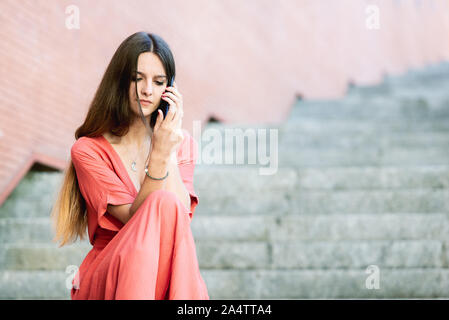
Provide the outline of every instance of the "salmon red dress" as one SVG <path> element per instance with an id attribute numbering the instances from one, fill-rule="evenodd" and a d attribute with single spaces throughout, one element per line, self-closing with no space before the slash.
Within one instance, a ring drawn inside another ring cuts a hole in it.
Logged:
<path id="1" fill-rule="evenodd" d="M 184 139 L 177 151 L 178 167 L 184 184 L 189 192 L 191 200 L 191 207 L 187 209 L 174 193 L 166 190 L 157 190 L 149 194 L 129 221 L 125 225 L 107 212 L 107 204 L 117 205 L 133 203 L 138 193 L 118 154 L 105 137 L 80 137 L 71 147 L 71 157 L 75 170 L 81 194 L 86 201 L 87 211 L 89 241 L 93 246 L 84 259 L 72 283 L 71 296 L 73 300 L 86 299 L 107 300 L 111 299 L 192 300 L 209 300 L 207 288 L 200 273 L 194 241 L 190 226 L 194 211 L 199 201 L 193 187 L 193 174 L 198 151 L 197 141 L 183 128 Z"/>

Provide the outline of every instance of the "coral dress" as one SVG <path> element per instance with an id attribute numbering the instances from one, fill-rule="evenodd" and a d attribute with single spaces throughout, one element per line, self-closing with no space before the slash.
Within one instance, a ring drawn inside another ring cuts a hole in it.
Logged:
<path id="1" fill-rule="evenodd" d="M 182 203 L 174 193 L 166 190 L 158 190 L 150 193 L 129 221 L 125 225 L 107 212 L 107 204 L 117 205 L 133 203 L 138 193 L 118 154 L 109 142 L 103 136 L 95 137 L 80 137 L 71 147 L 71 158 L 75 168 L 81 194 L 86 201 L 89 240 L 93 247 L 85 257 L 72 283 L 71 299 L 101 299 L 209 300 L 206 284 L 200 273 L 193 236 L 191 231 L 190 224 L 198 199 L 193 187 L 193 175 L 198 149 L 197 141 L 183 128 L 184 139 L 177 151 L 178 167 L 184 184 L 189 192 L 191 200 L 190 210 Z"/>

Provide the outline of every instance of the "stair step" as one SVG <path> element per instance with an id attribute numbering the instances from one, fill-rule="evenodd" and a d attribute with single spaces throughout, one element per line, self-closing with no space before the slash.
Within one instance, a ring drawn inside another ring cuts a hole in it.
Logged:
<path id="1" fill-rule="evenodd" d="M 296 214 L 323 214 L 348 213 L 366 213 L 370 214 L 383 213 L 407 213 L 411 212 L 420 213 L 432 212 L 445 213 L 449 212 L 449 189 L 414 189 L 410 190 L 371 190 L 315 191 L 305 191 L 301 192 L 289 190 L 285 195 L 290 198 L 290 212 Z"/>
<path id="2" fill-rule="evenodd" d="M 378 298 L 436 298 L 449 297 L 449 269 L 443 268 L 418 268 L 396 269 L 380 268 L 379 289 L 368 289 L 366 285 L 367 278 L 371 275 L 366 273 L 366 269 L 336 270 L 332 269 L 318 270 L 261 270 L 253 271 L 243 270 L 215 271 L 205 270 L 201 272 L 209 290 L 211 299 L 321 299 L 344 298 L 361 298 L 365 299 Z"/>
<path id="3" fill-rule="evenodd" d="M 435 189 L 384 190 L 312 191 L 290 190 L 283 191 L 258 192 L 249 192 L 241 196 L 225 196 L 215 197 L 207 195 L 202 198 L 202 205 L 197 205 L 196 214 L 204 216 L 227 214 L 231 216 L 250 215 L 270 215 L 301 214 L 331 214 L 352 213 L 367 214 L 390 213 L 447 213 L 449 208 L 449 194 L 448 189 Z"/>
<path id="4" fill-rule="evenodd" d="M 0 299 L 54 299 L 69 300 L 70 298 L 70 285 L 73 274 L 62 271 L 23 271 L 10 270 L 6 271 L 0 271 Z"/>
<path id="5" fill-rule="evenodd" d="M 296 214 L 313 214 L 368 213 L 374 214 L 383 213 L 446 213 L 449 209 L 449 189 L 408 189 L 374 190 L 328 190 L 322 191 L 294 189 L 264 191 L 250 190 L 237 196 L 233 194 L 216 194 L 209 192 L 203 192 L 199 194 L 200 202 L 195 211 L 197 216 L 226 215 L 234 216 L 245 215 L 283 215 L 291 213 Z M 8 213 L 10 217 L 21 217 L 20 214 L 24 215 L 20 209 L 27 208 L 26 204 L 22 205 L 16 203 L 8 205 L 9 209 Z M 35 216 L 48 217 L 48 212 L 37 211 Z"/>
<path id="6" fill-rule="evenodd" d="M 203 269 L 316 269 L 362 268 L 374 264 L 380 267 L 393 268 L 449 267 L 449 251 L 447 247 L 449 243 L 437 240 L 403 240 L 387 241 L 383 240 L 373 241 L 300 241 L 296 242 L 286 241 L 275 241 L 271 242 L 261 241 L 200 241 L 196 245 L 199 267 Z M 26 245 L 1 245 L 0 250 L 0 270 L 58 270 L 63 271 L 70 266 L 79 266 L 92 247 L 71 246 L 60 248 L 43 244 L 30 244 Z"/>
<path id="7" fill-rule="evenodd" d="M 293 146 L 280 146 L 278 162 L 280 167 L 315 167 L 348 166 L 413 166 L 436 165 L 449 165 L 449 149 L 436 147 L 420 148 L 395 147 L 383 148 L 368 146 L 356 149 L 352 148 L 296 148 Z"/>
<path id="8" fill-rule="evenodd" d="M 449 214 L 430 213 L 426 214 L 408 213 L 399 214 L 385 213 L 383 214 L 341 214 L 329 215 L 325 214 L 317 215 L 289 215 L 276 219 L 277 225 L 272 224 L 270 229 L 269 239 L 295 242 L 299 240 L 332 241 L 338 241 L 381 240 L 424 240 L 426 239 L 445 240 L 449 239 Z M 201 233 L 209 224 L 197 231 L 198 236 L 205 233 Z"/>
<path id="9" fill-rule="evenodd" d="M 207 173 L 195 180 L 196 189 L 201 201 L 196 210 L 202 215 L 221 215 L 225 213 L 229 215 L 276 214 L 285 214 L 292 210 L 304 213 L 317 213 L 330 212 L 329 208 L 334 207 L 333 213 L 352 213 L 357 212 L 364 213 L 401 212 L 447 212 L 449 199 L 444 199 L 448 194 L 447 189 L 440 189 L 447 186 L 448 175 L 445 167 L 430 169 L 426 169 L 414 167 L 410 169 L 403 168 L 395 172 L 384 168 L 371 169 L 365 168 L 359 170 L 352 168 L 334 170 L 330 168 L 320 171 L 310 169 L 290 170 L 281 170 L 279 175 L 267 176 L 258 175 L 256 169 L 247 175 L 230 174 L 225 170 L 221 171 L 221 180 L 218 175 L 214 176 L 214 181 L 210 181 L 212 174 L 207 177 Z M 21 218 L 50 217 L 51 202 L 46 202 L 47 196 L 43 194 L 33 201 L 16 201 L 9 199 L 4 204 L 0 210 L 0 217 L 14 217 Z M 387 186 L 407 187 L 407 190 L 349 190 L 345 191 L 340 189 L 355 187 L 365 188 L 378 185 L 378 187 Z M 323 191 L 303 190 L 319 186 L 323 180 L 334 175 L 334 179 L 322 184 L 322 188 L 335 189 L 336 193 L 330 194 Z M 346 186 L 341 187 L 340 183 L 344 178 L 345 172 L 355 180 L 346 180 Z M 421 181 L 427 181 L 421 190 L 412 189 L 418 187 Z M 370 180 L 370 176 L 376 175 L 377 171 L 386 173 Z M 370 173 L 366 176 L 356 176 L 362 170 Z M 431 177 L 442 173 L 437 179 L 430 182 Z M 408 181 L 414 181 L 411 188 L 407 186 Z M 422 174 L 412 175 L 420 170 Z M 214 186 L 218 186 L 207 188 L 200 186 Z M 329 205 L 320 202 L 325 200 Z M 344 201 L 349 202 L 344 207 Z"/>
<path id="10" fill-rule="evenodd" d="M 276 217 L 264 216 L 234 216 L 220 217 L 207 216 L 196 217 L 191 226 L 195 241 L 271 241 L 325 241 L 394 240 L 432 240 L 449 240 L 449 215 L 433 213 L 421 214 L 411 213 L 405 214 L 366 214 L 304 215 L 289 215 Z"/>
<path id="11" fill-rule="evenodd" d="M 449 188 L 449 166 L 441 165 L 436 166 L 388 167 L 329 167 L 315 168 L 311 167 L 291 168 L 281 168 L 273 175 L 260 175 L 258 168 L 242 167 L 227 168 L 217 167 L 206 167 L 196 170 L 194 179 L 195 189 L 201 200 L 202 196 L 213 197 L 220 195 L 233 195 L 237 197 L 242 194 L 254 191 L 261 192 L 280 190 L 318 190 L 322 189 L 331 190 L 360 189 L 380 189 Z"/>
<path id="12" fill-rule="evenodd" d="M 300 168 L 297 172 L 297 190 L 310 189 L 324 189 L 333 190 L 356 189 L 395 189 L 400 188 L 404 189 L 421 188 L 449 188 L 449 166 L 429 166 L 407 167 L 365 167 L 341 167 L 315 168 Z"/>
<path id="13" fill-rule="evenodd" d="M 64 271 L 69 265 L 79 266 L 86 255 L 93 246 L 83 246 L 77 245 L 65 246 L 59 249 L 56 245 L 44 243 L 34 243 L 21 245 L 13 244 L 4 244 L 0 246 L 0 269 L 7 270 L 60 270 Z"/>
<path id="14" fill-rule="evenodd" d="M 200 151 L 201 157 L 199 163 L 204 167 L 214 165 L 236 167 L 266 166 L 265 162 L 269 160 L 272 167 L 275 162 L 287 163 L 294 166 L 295 162 L 320 165 L 320 161 L 307 160 L 325 157 L 321 162 L 335 160 L 337 165 L 341 162 L 347 165 L 354 158 L 358 165 L 382 164 L 382 162 L 390 162 L 399 167 L 402 161 L 409 162 L 418 161 L 418 164 L 424 165 L 433 163 L 440 164 L 449 164 L 448 156 L 449 152 L 446 147 L 449 143 L 449 131 L 447 132 L 415 133 L 411 134 L 401 133 L 390 134 L 379 132 L 362 133 L 356 134 L 352 132 L 335 133 L 331 134 L 325 132 L 313 134 L 302 134 L 295 132 L 284 132 L 276 141 L 274 136 L 268 139 L 265 151 L 260 150 L 261 144 L 254 140 L 249 144 L 246 138 L 245 144 L 238 145 L 235 139 L 228 139 L 224 141 L 217 141 L 212 152 L 212 144 L 207 142 Z M 261 151 L 269 159 L 265 160 L 259 155 Z M 274 149 L 274 142 L 277 142 L 276 149 Z"/>
<path id="15" fill-rule="evenodd" d="M 356 135 L 352 133 L 336 133 L 329 135 L 326 131 L 321 134 L 307 135 L 303 135 L 295 133 L 285 132 L 279 141 L 279 145 L 294 148 L 300 153 L 302 149 L 336 148 L 345 150 L 349 148 L 356 150 L 362 149 L 367 146 L 375 146 L 382 149 L 386 149 L 396 147 L 405 147 L 413 149 L 419 148 L 438 147 L 440 148 L 449 146 L 449 132 L 410 133 L 395 133 L 391 134 L 379 132 L 375 133 L 364 133 Z M 252 145 L 248 152 L 252 152 L 252 148 L 258 147 Z"/>
<path id="16" fill-rule="evenodd" d="M 379 289 L 367 287 L 367 279 L 374 274 L 367 273 L 367 268 L 353 269 L 290 270 L 200 270 L 206 284 L 210 298 L 214 300 L 219 299 L 321 299 L 344 298 L 368 299 L 377 298 L 449 298 L 449 268 L 379 268 Z M 70 274 L 62 271 L 0 271 L 0 299 L 70 299 L 70 291 L 66 287 L 66 281 L 70 282 Z"/>
<path id="17" fill-rule="evenodd" d="M 191 226 L 195 241 L 285 241 L 316 240 L 320 241 L 327 240 L 331 241 L 352 240 L 393 240 L 446 239 L 446 234 L 449 238 L 449 215 L 442 213 L 404 213 L 400 214 L 388 213 L 380 213 L 378 214 L 346 214 L 296 215 L 292 214 L 281 216 L 206 216 L 196 215 L 192 221 Z M 16 218 L 2 218 L 0 222 L 0 243 L 6 244 L 25 245 L 36 243 L 44 243 L 52 247 L 57 247 L 56 243 L 51 242 L 53 233 L 50 218 L 32 218 L 28 219 Z M 85 239 L 68 246 L 91 247 L 90 243 Z M 68 248 L 65 246 L 60 249 Z"/>
<path id="18" fill-rule="evenodd" d="M 437 119 L 430 121 L 420 120 L 413 120 L 406 121 L 382 119 L 377 121 L 373 120 L 365 120 L 346 118 L 348 119 L 326 119 L 301 117 L 300 119 L 289 119 L 281 128 L 282 133 L 288 132 L 303 135 L 328 133 L 330 135 L 342 133 L 355 133 L 359 134 L 366 133 L 380 134 L 385 133 L 400 133 L 445 132 L 449 131 L 449 123 L 446 118 L 441 119 Z"/>
<path id="19" fill-rule="evenodd" d="M 289 119 L 293 121 L 296 119 L 307 118 L 316 118 L 324 120 L 329 119 L 342 119 L 377 120 L 385 119 L 398 121 L 399 120 L 432 120 L 441 117 L 449 117 L 449 113 L 446 106 L 449 101 L 446 93 L 443 95 L 430 95 L 427 91 L 426 96 L 421 95 L 415 97 L 411 97 L 404 94 L 397 96 L 382 96 L 370 97 L 369 99 L 349 97 L 337 100 L 322 100 L 298 101 L 293 107 L 290 114 Z"/>
<path id="20" fill-rule="evenodd" d="M 449 218 L 447 214 L 441 213 L 404 213 L 400 214 L 388 213 L 381 213 L 377 214 L 345 214 L 297 215 L 293 214 L 282 216 L 203 216 L 198 215 L 192 220 L 191 227 L 195 240 L 202 241 L 212 241 L 216 240 L 235 241 L 318 240 L 358 240 L 439 239 L 449 234 Z M 0 231 L 1 243 L 8 244 L 26 245 L 32 243 L 46 243 L 50 246 L 57 247 L 56 243 L 49 242 L 53 232 L 48 218 L 42 218 L 22 219 L 11 218 L 7 219 L 0 219 Z M 86 247 L 91 246 L 86 239 L 73 244 Z M 32 230 L 40 230 L 33 234 Z"/>

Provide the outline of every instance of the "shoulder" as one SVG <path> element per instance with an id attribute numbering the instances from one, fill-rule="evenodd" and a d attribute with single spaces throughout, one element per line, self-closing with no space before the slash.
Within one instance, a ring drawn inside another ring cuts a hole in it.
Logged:
<path id="1" fill-rule="evenodd" d="M 93 156 L 99 153 L 100 147 L 99 141 L 100 137 L 90 137 L 85 136 L 78 138 L 73 144 L 71 148 L 71 156 L 82 154 L 83 155 L 89 155 Z"/>

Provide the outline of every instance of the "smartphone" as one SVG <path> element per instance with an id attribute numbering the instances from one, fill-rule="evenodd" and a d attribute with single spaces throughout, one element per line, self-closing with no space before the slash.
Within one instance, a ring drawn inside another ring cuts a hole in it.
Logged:
<path id="1" fill-rule="evenodd" d="M 161 100 L 160 104 L 158 109 L 162 109 L 164 120 L 168 111 L 169 105 L 169 103 L 167 101 L 163 100 Z M 173 86 L 174 81 L 174 77 L 173 75 L 167 84 L 167 87 L 169 87 Z M 167 92 L 166 90 L 164 93 Z"/>

